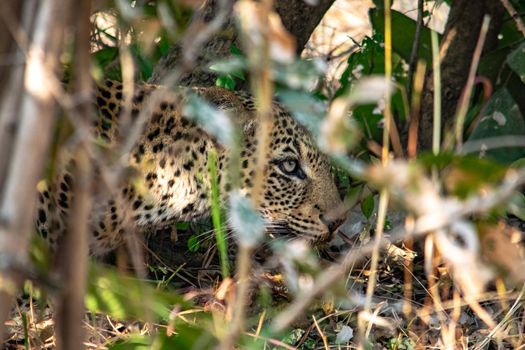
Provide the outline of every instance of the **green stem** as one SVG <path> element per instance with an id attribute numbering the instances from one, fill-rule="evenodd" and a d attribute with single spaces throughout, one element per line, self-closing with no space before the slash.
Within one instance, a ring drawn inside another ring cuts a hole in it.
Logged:
<path id="1" fill-rule="evenodd" d="M 210 175 L 211 191 L 211 198 L 212 220 L 218 248 L 221 270 L 223 279 L 229 277 L 229 266 L 227 250 L 227 244 L 225 235 L 222 224 L 220 205 L 220 196 L 217 171 L 217 155 L 215 151 L 210 151 L 208 154 L 208 170 Z"/>

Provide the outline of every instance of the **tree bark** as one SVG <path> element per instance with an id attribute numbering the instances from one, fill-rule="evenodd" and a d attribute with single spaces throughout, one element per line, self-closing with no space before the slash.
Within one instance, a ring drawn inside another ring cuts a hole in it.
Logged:
<path id="1" fill-rule="evenodd" d="M 275 1 L 274 8 L 280 16 L 284 26 L 296 39 L 297 54 L 300 54 L 312 33 L 335 0 L 320 0 L 316 6 L 310 6 L 302 0 Z M 224 24 L 222 32 L 209 40 L 196 58 L 195 68 L 181 76 L 179 80 L 179 85 L 190 86 L 198 85 L 203 86 L 211 86 L 215 84 L 216 75 L 207 69 L 209 62 L 230 56 L 230 49 L 233 44 L 240 46 L 237 42 L 238 37 L 234 20 L 231 15 L 229 20 Z M 158 83 L 181 62 L 182 50 L 180 45 L 174 45 L 169 52 L 157 65 L 149 82 Z M 217 5 L 217 0 L 209 0 L 202 12 L 204 22 L 210 21 L 214 16 Z"/>
<path id="2" fill-rule="evenodd" d="M 475 1 L 465 0 L 454 0 L 452 5 L 441 45 L 449 45 L 441 59 L 442 117 L 442 124 L 444 130 L 453 124 L 458 102 L 462 91 L 466 83 L 471 62 L 483 19 L 485 14 L 490 15 L 491 21 L 484 50 L 487 51 L 494 47 L 497 41 L 497 37 L 502 25 L 504 9 L 500 1 L 486 0 Z M 430 150 L 432 143 L 433 107 L 433 88 L 432 72 L 427 77 L 423 91 L 420 123 L 419 142 L 421 149 Z"/>

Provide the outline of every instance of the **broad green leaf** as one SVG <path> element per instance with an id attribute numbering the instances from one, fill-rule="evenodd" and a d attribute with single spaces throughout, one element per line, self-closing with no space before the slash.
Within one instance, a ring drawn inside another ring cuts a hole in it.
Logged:
<path id="1" fill-rule="evenodd" d="M 136 64 L 139 69 L 138 71 L 140 80 L 144 81 L 148 80 L 151 76 L 153 72 L 153 65 L 151 61 L 145 56 L 140 48 L 136 45 L 131 45 L 131 51 L 132 55 Z"/>
<path id="2" fill-rule="evenodd" d="M 101 49 L 97 51 L 92 54 L 92 57 L 96 63 L 103 67 L 105 66 L 117 58 L 119 52 L 118 48 L 114 47 L 107 47 Z"/>
<path id="3" fill-rule="evenodd" d="M 412 19 L 399 12 L 393 10 L 391 11 L 392 19 L 392 45 L 393 51 L 400 55 L 406 62 L 409 62 L 413 44 L 415 39 L 416 27 L 416 22 Z M 432 62 L 430 35 L 431 31 L 428 27 L 423 27 L 421 33 L 421 40 L 418 52 L 419 58 L 428 62 Z M 385 29 L 384 20 L 384 10 L 372 9 L 369 12 L 370 19 L 374 30 L 380 33 L 384 34 Z"/>
<path id="4" fill-rule="evenodd" d="M 514 50 L 507 56 L 507 63 L 512 70 L 518 75 L 523 83 L 525 83 L 525 42 L 524 42 Z"/>
<path id="5" fill-rule="evenodd" d="M 502 163 L 507 164 L 525 156 L 525 147 L 521 144 L 517 144 L 513 148 L 512 144 L 520 140 L 525 140 L 525 122 L 517 104 L 507 89 L 503 88 L 495 92 L 488 102 L 483 112 L 481 119 L 463 147 L 466 153 L 475 153 L 482 157 L 486 157 L 497 160 Z M 506 142 L 506 138 L 510 144 L 503 146 L 497 142 Z"/>

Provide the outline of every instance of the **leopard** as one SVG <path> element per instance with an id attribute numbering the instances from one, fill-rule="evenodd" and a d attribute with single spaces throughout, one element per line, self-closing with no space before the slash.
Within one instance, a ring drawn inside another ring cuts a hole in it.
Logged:
<path id="1" fill-rule="evenodd" d="M 175 91 L 164 86 L 142 83 L 134 83 L 132 98 L 127 99 L 122 82 L 107 79 L 97 84 L 94 90 L 94 105 L 96 112 L 92 125 L 94 138 L 102 142 L 107 153 L 120 147 L 127 131 L 121 130 L 126 114 L 133 123 L 145 117 L 140 135 L 134 143 L 125 161 L 134 174 L 120 184 L 95 195 L 89 219 L 89 247 L 91 255 L 102 256 L 120 246 L 130 233 L 147 234 L 167 228 L 180 221 L 193 221 L 210 216 L 212 180 L 209 169 L 211 154 L 215 154 L 217 175 L 215 179 L 222 203 L 232 190 L 233 177 L 230 164 L 236 154 L 238 162 L 237 188 L 243 197 L 252 197 L 255 190 L 260 123 L 258 117 L 256 100 L 249 93 L 216 87 L 194 87 Z M 265 222 L 267 235 L 301 239 L 313 245 L 323 244 L 329 241 L 344 220 L 343 203 L 336 185 L 329 158 L 318 149 L 311 133 L 290 114 L 279 102 L 273 101 L 267 127 L 269 138 L 264 154 L 259 201 L 253 205 Z M 66 233 L 73 200 L 74 176 L 74 159 L 60 166 L 51 179 L 40 184 L 38 191 L 38 203 L 35 218 L 37 230 L 52 249 L 56 249 Z M 240 131 L 240 146 L 236 150 L 220 141 L 216 135 L 193 118 L 189 118 L 184 107 L 189 95 L 200 98 L 218 111 L 231 117 Z M 94 184 L 100 183 L 95 171 Z"/>

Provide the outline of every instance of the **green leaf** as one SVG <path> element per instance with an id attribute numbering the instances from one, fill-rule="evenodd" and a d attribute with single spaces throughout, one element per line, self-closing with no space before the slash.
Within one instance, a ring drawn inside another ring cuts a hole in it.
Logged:
<path id="1" fill-rule="evenodd" d="M 92 312 L 102 312 L 119 319 L 135 319 L 152 321 L 148 317 L 152 317 L 156 320 L 167 320 L 174 304 L 178 304 L 185 308 L 190 306 L 190 304 L 173 291 L 165 291 L 154 288 L 153 285 L 135 278 L 123 276 L 116 271 L 93 264 L 90 269 L 87 292 L 85 299 L 86 308 Z"/>
<path id="2" fill-rule="evenodd" d="M 200 243 L 198 239 L 197 235 L 193 234 L 195 235 L 190 236 L 187 243 L 188 249 L 191 252 L 196 252 L 198 251 L 200 247 Z"/>
<path id="3" fill-rule="evenodd" d="M 416 27 L 416 22 L 412 19 L 397 11 L 391 9 L 392 21 L 392 47 L 393 51 L 400 55 L 406 62 L 409 62 L 413 44 L 415 39 Z M 421 39 L 418 53 L 418 57 L 428 62 L 432 62 L 430 34 L 431 30 L 424 26 L 421 31 Z M 384 10 L 376 9 L 371 9 L 369 12 L 370 19 L 374 30 L 382 34 L 385 32 L 384 15 Z"/>
<path id="4" fill-rule="evenodd" d="M 144 81 L 148 80 L 151 76 L 153 72 L 153 65 L 147 57 L 143 55 L 140 48 L 136 45 L 131 45 L 131 52 L 133 57 L 136 64 L 139 69 L 139 75 L 140 79 Z"/>
<path id="5" fill-rule="evenodd" d="M 218 341 L 211 332 L 203 327 L 192 326 L 186 323 L 180 323 L 175 326 L 176 334 L 168 336 L 162 331 L 152 336 L 142 335 L 132 335 L 126 339 L 120 340 L 108 347 L 108 350 L 136 350 L 157 349 L 161 350 L 166 349 L 200 349 L 204 350 L 213 349 L 217 346 Z"/>
<path id="6" fill-rule="evenodd" d="M 470 155 L 456 155 L 449 153 L 434 155 L 430 153 L 426 153 L 419 156 L 417 163 L 421 165 L 429 172 L 434 169 L 442 172 L 442 178 L 445 183 L 448 192 L 457 196 L 464 198 L 473 193 L 478 193 L 480 188 L 484 186 L 498 183 L 506 173 L 507 167 L 490 159 L 480 159 L 479 157 Z"/>
<path id="7" fill-rule="evenodd" d="M 509 66 L 520 78 L 523 83 L 525 83 L 525 41 L 521 45 L 509 54 L 506 61 Z"/>
<path id="8" fill-rule="evenodd" d="M 232 91 L 235 90 L 236 83 L 234 78 L 231 75 L 227 74 L 229 75 L 223 75 L 218 77 L 216 81 L 216 86 L 224 88 Z"/>
<path id="9" fill-rule="evenodd" d="M 374 211 L 375 204 L 374 195 L 370 195 L 368 196 L 362 200 L 361 205 L 361 210 L 364 216 L 368 219 L 371 217 Z"/>
<path id="10" fill-rule="evenodd" d="M 175 228 L 178 230 L 188 230 L 190 227 L 190 223 L 188 222 L 179 222 L 175 223 Z"/>
<path id="11" fill-rule="evenodd" d="M 230 47 L 230 50 L 231 54 L 238 56 L 244 56 L 242 52 L 236 45 L 232 43 Z"/>
<path id="12" fill-rule="evenodd" d="M 496 142 L 488 142 L 498 136 L 499 143 L 505 141 L 505 137 L 512 142 L 520 139 L 525 140 L 525 122 L 521 113 L 519 107 L 507 89 L 503 88 L 495 92 L 487 103 L 482 116 L 479 122 L 463 147 L 466 153 L 476 153 L 481 157 L 488 157 L 504 164 L 508 164 L 520 158 L 525 157 L 525 147 L 521 145 L 502 147 Z"/>
<path id="13" fill-rule="evenodd" d="M 119 52 L 118 48 L 114 47 L 107 47 L 101 49 L 97 51 L 92 54 L 92 57 L 95 63 L 103 67 L 104 67 L 118 57 Z"/>

